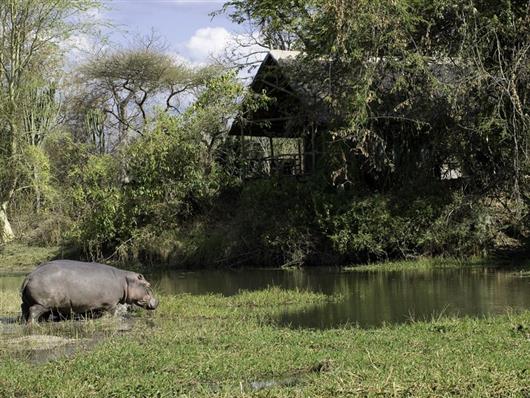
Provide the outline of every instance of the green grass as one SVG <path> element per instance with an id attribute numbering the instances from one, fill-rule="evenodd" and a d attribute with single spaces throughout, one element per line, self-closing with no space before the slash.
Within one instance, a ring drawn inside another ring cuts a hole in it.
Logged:
<path id="1" fill-rule="evenodd" d="M 74 356 L 38 365 L 17 358 L 8 351 L 0 352 L 0 397 L 226 397 L 251 396 L 274 397 L 395 396 L 431 397 L 458 396 L 474 397 L 505 396 L 528 396 L 530 392 L 530 312 L 480 319 L 457 319 L 447 318 L 370 330 L 364 330 L 351 327 L 329 330 L 295 330 L 276 326 L 273 321 L 280 311 L 301 309 L 306 305 L 329 300 L 326 296 L 307 292 L 270 289 L 257 292 L 244 292 L 233 297 L 180 295 L 161 297 L 161 304 L 155 313 L 142 313 L 142 320 L 129 334 L 109 333 L 109 337 L 91 350 L 79 352 Z M 252 383 L 257 381 L 270 388 L 252 390 Z"/>
<path id="2" fill-rule="evenodd" d="M 343 268 L 346 271 L 356 271 L 360 272 L 373 271 L 381 271 L 385 272 L 392 271 L 415 271 L 428 270 L 436 268 L 449 268 L 478 267 L 493 266 L 495 263 L 490 260 L 479 258 L 468 258 L 464 259 L 448 258 L 440 258 L 423 258 L 412 260 L 391 261 L 364 265 L 351 266 Z"/>
<path id="3" fill-rule="evenodd" d="M 380 271 L 385 272 L 392 271 L 418 271 L 436 269 L 477 268 L 484 267 L 520 270 L 521 274 L 530 273 L 526 270 L 530 269 L 530 262 L 526 256 L 511 256 L 507 258 L 498 256 L 492 256 L 490 257 L 446 258 L 445 257 L 421 258 L 410 260 L 402 260 L 382 262 L 364 265 L 354 265 L 342 268 L 346 271 L 370 272 L 375 271 Z"/>
<path id="4" fill-rule="evenodd" d="M 51 259 L 57 256 L 60 251 L 58 247 L 44 247 L 30 246 L 20 243 L 11 243 L 0 247 L 0 273 L 15 272 L 25 272 L 33 270 L 38 265 L 43 262 Z"/>

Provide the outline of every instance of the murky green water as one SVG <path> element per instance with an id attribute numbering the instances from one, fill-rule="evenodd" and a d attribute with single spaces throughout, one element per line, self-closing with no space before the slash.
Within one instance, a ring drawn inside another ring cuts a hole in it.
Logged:
<path id="1" fill-rule="evenodd" d="M 364 327 L 376 327 L 386 323 L 401 323 L 413 320 L 431 319 L 440 315 L 477 316 L 502 313 L 511 310 L 530 309 L 530 278 L 522 278 L 511 272 L 480 269 L 457 269 L 397 272 L 342 272 L 336 269 L 310 269 L 288 271 L 270 270 L 202 271 L 196 272 L 160 271 L 148 276 L 158 290 L 167 294 L 189 293 L 194 294 L 216 293 L 226 295 L 236 294 L 241 290 L 260 290 L 272 285 L 287 289 L 306 289 L 331 295 L 340 294 L 344 299 L 336 302 L 307 307 L 301 311 L 284 312 L 277 321 L 281 324 L 296 327 L 324 328 L 337 327 L 346 324 L 354 324 Z M 23 275 L 0 276 L 0 289 L 17 289 L 22 281 Z"/>
<path id="2" fill-rule="evenodd" d="M 281 324 L 296 327 L 325 328 L 338 327 L 345 324 L 354 324 L 364 327 L 376 327 L 386 323 L 401 323 L 416 320 L 430 319 L 441 315 L 474 316 L 503 313 L 509 310 L 530 309 L 530 278 L 521 278 L 512 272 L 478 269 L 457 269 L 397 272 L 344 272 L 334 269 L 312 269 L 287 271 L 251 270 L 229 271 L 209 271 L 189 273 L 175 272 L 161 272 L 152 277 L 157 281 L 160 290 L 169 293 L 187 292 L 192 294 L 217 293 L 228 295 L 236 294 L 240 290 L 254 290 L 274 286 L 290 289 L 297 288 L 320 292 L 330 295 L 341 294 L 343 301 L 307 307 L 303 311 L 286 312 L 277 320 Z"/>

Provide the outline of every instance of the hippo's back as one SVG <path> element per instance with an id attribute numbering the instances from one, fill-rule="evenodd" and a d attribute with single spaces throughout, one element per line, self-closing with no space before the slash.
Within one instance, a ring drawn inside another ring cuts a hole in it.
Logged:
<path id="1" fill-rule="evenodd" d="M 111 273 L 115 274 L 123 272 L 122 271 L 114 267 L 108 265 L 92 262 L 87 262 L 71 260 L 54 260 L 42 264 L 37 267 L 30 275 L 35 274 L 46 272 L 55 271 L 61 271 L 81 273 Z"/>

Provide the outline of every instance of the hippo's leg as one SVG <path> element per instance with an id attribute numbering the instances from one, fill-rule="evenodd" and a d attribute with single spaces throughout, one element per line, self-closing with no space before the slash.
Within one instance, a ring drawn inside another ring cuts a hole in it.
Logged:
<path id="1" fill-rule="evenodd" d="M 41 316 L 47 312 L 49 312 L 49 309 L 39 304 L 33 304 L 29 309 L 29 317 L 26 321 L 32 323 L 38 322 Z"/>
<path id="2" fill-rule="evenodd" d="M 23 302 L 21 305 L 21 321 L 23 322 L 27 322 L 29 318 L 29 308 L 30 306 L 26 303 Z"/>
<path id="3" fill-rule="evenodd" d="M 49 320 L 51 320 L 55 322 L 59 321 L 63 321 L 69 319 L 70 317 L 69 313 L 65 311 L 63 311 L 59 309 L 55 309 L 51 311 L 50 314 Z"/>
<path id="4" fill-rule="evenodd" d="M 106 310 L 112 317 L 116 317 L 116 316 L 118 313 L 118 308 L 115 304 L 114 306 L 109 306 Z"/>

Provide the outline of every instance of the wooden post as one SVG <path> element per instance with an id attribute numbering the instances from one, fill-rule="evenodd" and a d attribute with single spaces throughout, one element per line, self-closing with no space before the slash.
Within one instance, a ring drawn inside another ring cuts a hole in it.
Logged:
<path id="1" fill-rule="evenodd" d="M 270 167 L 271 175 L 275 166 L 274 165 L 274 153 L 273 140 L 272 136 L 269 136 L 270 150 Z"/>
<path id="2" fill-rule="evenodd" d="M 299 174 L 303 174 L 303 162 L 301 144 L 301 139 L 299 138 L 297 139 L 298 153 L 298 162 L 297 166 L 298 172 Z"/>
<path id="3" fill-rule="evenodd" d="M 312 124 L 311 129 L 311 136 L 312 156 L 312 168 L 311 172 L 313 173 L 315 172 L 316 164 L 316 155 L 315 136 L 315 128 Z"/>
<path id="4" fill-rule="evenodd" d="M 243 179 L 247 176 L 248 172 L 248 168 L 247 161 L 245 158 L 245 148 L 244 134 L 243 123 L 240 119 L 240 156 L 244 166 L 241 169 L 241 179 Z"/>

